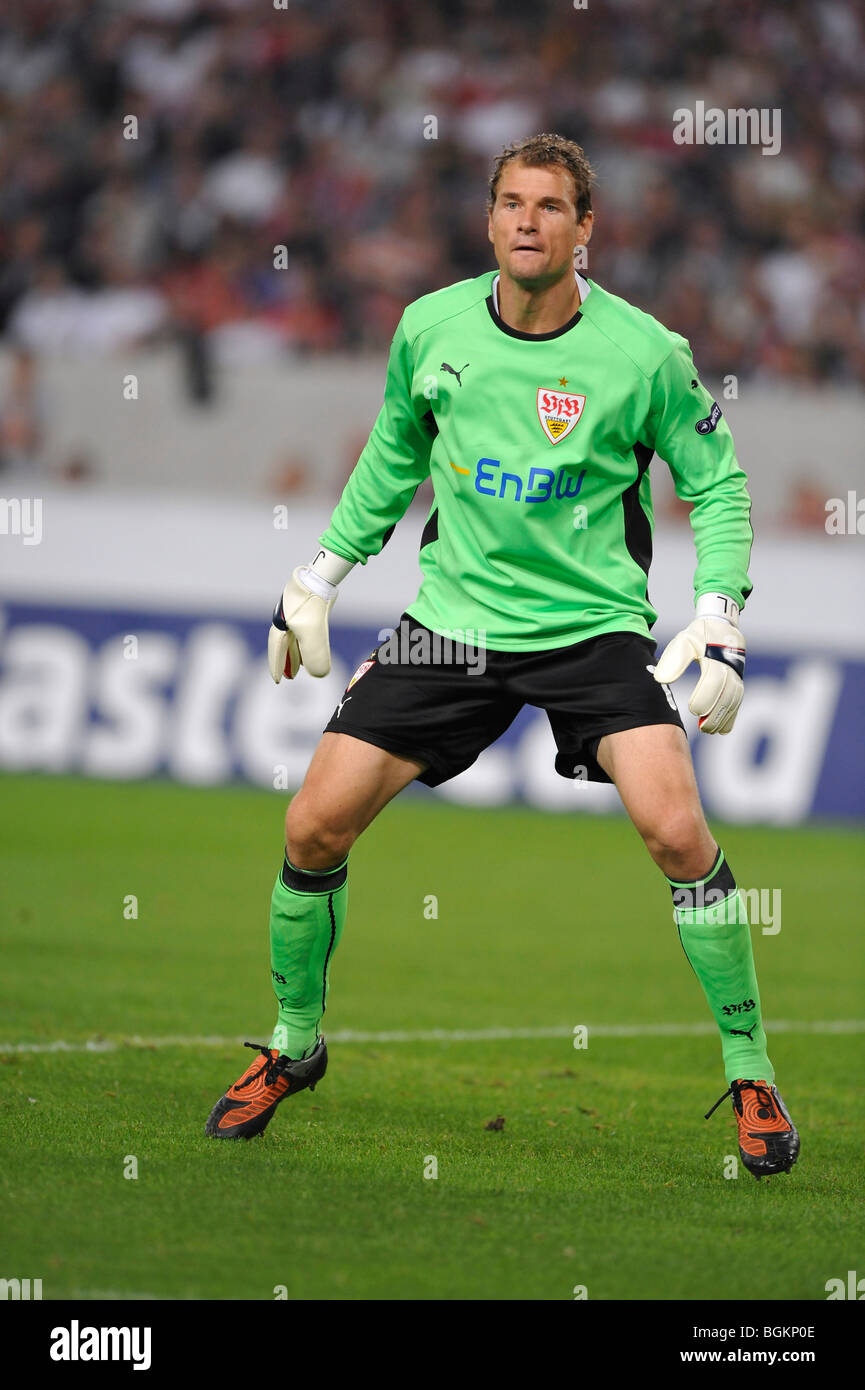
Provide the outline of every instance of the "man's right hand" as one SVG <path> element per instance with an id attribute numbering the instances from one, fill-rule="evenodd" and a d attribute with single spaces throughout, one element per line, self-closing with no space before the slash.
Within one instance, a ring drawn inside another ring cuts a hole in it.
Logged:
<path id="1" fill-rule="evenodd" d="M 325 677 L 330 671 L 329 614 L 337 595 L 338 588 L 306 565 L 295 569 L 275 608 L 268 640 L 268 662 L 271 674 L 277 684 L 283 676 L 293 679 L 302 664 L 313 677 Z"/>

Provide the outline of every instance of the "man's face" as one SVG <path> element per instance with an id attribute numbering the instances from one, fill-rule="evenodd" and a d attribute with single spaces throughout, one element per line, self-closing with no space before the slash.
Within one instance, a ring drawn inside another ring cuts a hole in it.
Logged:
<path id="1" fill-rule="evenodd" d="M 505 164 L 500 175 L 495 203 L 488 217 L 488 232 L 501 272 L 526 289 L 540 289 L 556 282 L 574 268 L 574 247 L 587 244 L 591 234 L 592 214 L 588 213 L 581 223 L 577 221 L 574 180 L 569 171 L 560 166 L 528 167 L 513 159 Z"/>

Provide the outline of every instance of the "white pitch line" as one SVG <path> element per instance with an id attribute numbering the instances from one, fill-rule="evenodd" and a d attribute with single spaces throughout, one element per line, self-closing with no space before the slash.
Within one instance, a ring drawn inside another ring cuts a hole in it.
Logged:
<path id="1" fill-rule="evenodd" d="M 494 1028 L 471 1030 L 434 1029 L 382 1031 L 377 1032 L 346 1029 L 325 1033 L 328 1043 L 347 1044 L 438 1042 L 470 1042 L 571 1038 L 574 1029 L 565 1024 L 553 1027 Z M 174 1047 L 223 1047 L 240 1045 L 246 1039 L 235 1036 L 213 1036 L 172 1035 L 152 1038 L 133 1036 L 119 1040 L 95 1039 L 78 1042 L 22 1043 L 0 1044 L 0 1054 L 87 1053 L 112 1053 L 128 1048 L 151 1049 Z M 653 1024 L 586 1025 L 589 1035 L 596 1038 L 636 1038 L 713 1036 L 717 1030 L 715 1023 L 706 1021 L 688 1024 L 665 1023 Z M 766 1033 L 843 1034 L 859 1034 L 865 1032 L 865 1020 L 794 1021 L 777 1020 L 765 1022 Z"/>

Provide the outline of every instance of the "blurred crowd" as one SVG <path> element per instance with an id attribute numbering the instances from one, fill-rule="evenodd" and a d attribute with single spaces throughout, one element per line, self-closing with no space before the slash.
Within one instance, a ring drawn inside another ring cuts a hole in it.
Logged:
<path id="1" fill-rule="evenodd" d="M 102 352 L 167 338 L 183 344 L 189 392 L 205 401 L 213 389 L 211 362 L 386 347 L 406 301 L 492 266 L 485 221 L 486 184 L 492 159 L 506 142 L 545 129 L 582 143 L 598 173 L 588 274 L 690 338 L 702 374 L 810 384 L 865 382 L 865 32 L 862 5 L 839 0 L 713 1 L 589 0 L 584 8 L 552 0 L 353 0 L 28 0 L 0 18 L 0 340 L 18 351 L 18 390 L 42 352 Z M 764 156 L 758 146 L 675 144 L 673 112 L 701 101 L 718 108 L 763 107 L 781 111 L 781 153 Z"/>

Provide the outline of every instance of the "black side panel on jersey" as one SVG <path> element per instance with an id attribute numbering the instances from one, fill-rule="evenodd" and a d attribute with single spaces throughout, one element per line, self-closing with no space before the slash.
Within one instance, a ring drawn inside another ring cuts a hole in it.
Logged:
<path id="1" fill-rule="evenodd" d="M 428 544 L 438 539 L 438 508 L 436 507 L 430 515 L 424 527 L 421 538 L 419 549 L 422 549 Z"/>
<path id="2" fill-rule="evenodd" d="M 636 480 L 622 493 L 622 502 L 624 515 L 624 537 L 627 549 L 632 558 L 643 570 L 648 575 L 652 557 L 652 538 L 650 522 L 639 500 L 639 490 L 642 479 L 653 457 L 654 451 L 644 444 L 636 443 L 633 449 L 638 468 Z"/>

